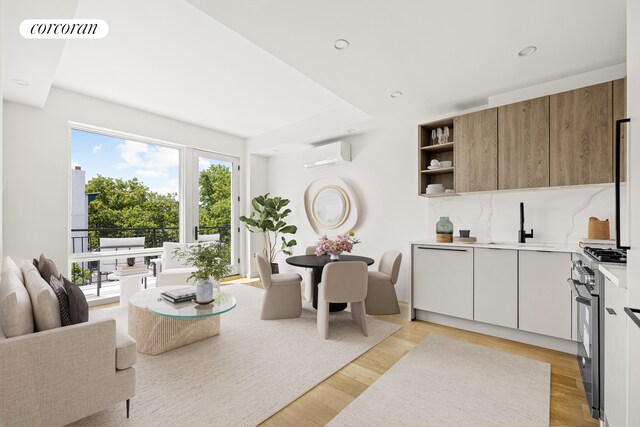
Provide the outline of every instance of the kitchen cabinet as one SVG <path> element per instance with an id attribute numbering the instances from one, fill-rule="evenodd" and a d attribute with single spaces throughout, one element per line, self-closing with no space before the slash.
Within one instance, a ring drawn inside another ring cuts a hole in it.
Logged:
<path id="1" fill-rule="evenodd" d="M 610 427 L 626 426 L 627 420 L 626 389 L 628 376 L 626 367 L 627 347 L 627 321 L 628 317 L 624 311 L 626 300 L 626 288 L 618 287 L 605 276 L 604 283 L 605 308 L 604 317 L 604 338 L 605 342 L 604 373 L 604 409 L 606 419 Z"/>
<path id="2" fill-rule="evenodd" d="M 423 245 L 413 245 L 413 307 L 422 310 L 468 319 L 473 319 L 473 249 L 458 247 L 442 247 Z"/>
<path id="3" fill-rule="evenodd" d="M 519 329 L 526 331 L 570 340 L 572 336 L 572 297 L 570 289 L 566 283 L 571 274 L 571 255 L 567 253 L 559 253 L 539 251 L 519 251 L 519 295 L 518 299 L 519 313 Z"/>
<path id="4" fill-rule="evenodd" d="M 549 97 L 548 96 L 498 107 L 498 189 L 511 189 L 545 187 L 549 187 Z"/>
<path id="5" fill-rule="evenodd" d="M 518 323 L 518 251 L 505 249 L 493 249 L 475 248 L 474 253 L 474 320 L 478 321 L 517 329 Z"/>
<path id="6" fill-rule="evenodd" d="M 455 189 L 457 193 L 477 191 L 497 190 L 497 167 L 498 163 L 497 154 L 497 108 L 489 109 L 460 116 L 454 118 L 455 140 L 454 160 L 455 174 Z"/>
<path id="7" fill-rule="evenodd" d="M 613 133 L 612 137 L 615 145 L 615 124 L 616 120 L 627 118 L 626 92 L 627 90 L 627 77 L 613 81 L 612 92 L 613 90 Z M 621 159 L 620 174 L 622 182 L 626 181 L 627 159 L 626 161 L 627 144 L 628 142 L 626 136 L 627 126 L 623 125 L 621 128 Z M 615 158 L 614 160 L 614 166 L 615 164 Z"/>
<path id="8" fill-rule="evenodd" d="M 550 186 L 556 186 L 605 183 L 613 181 L 613 168 L 612 81 L 553 95 L 550 98 Z"/>

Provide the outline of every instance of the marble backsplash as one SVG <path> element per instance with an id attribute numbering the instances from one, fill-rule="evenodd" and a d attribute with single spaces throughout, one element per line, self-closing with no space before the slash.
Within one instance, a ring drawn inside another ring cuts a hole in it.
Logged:
<path id="1" fill-rule="evenodd" d="M 594 216 L 600 219 L 609 219 L 610 223 L 611 238 L 615 238 L 615 195 L 613 185 L 520 191 L 507 191 L 490 193 L 472 194 L 442 198 L 430 198 L 428 204 L 428 230 L 432 230 L 434 240 L 436 223 L 441 216 L 448 216 L 454 225 L 454 235 L 458 236 L 458 229 L 471 229 L 471 236 L 476 237 L 479 242 L 516 242 L 519 228 L 519 202 L 525 202 L 525 229 L 529 231 L 534 228 L 534 238 L 526 241 L 537 242 L 572 244 L 587 236 L 589 217 Z"/>

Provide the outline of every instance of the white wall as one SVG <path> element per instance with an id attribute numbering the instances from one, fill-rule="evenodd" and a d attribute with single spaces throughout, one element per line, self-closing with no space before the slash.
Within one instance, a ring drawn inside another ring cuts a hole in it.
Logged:
<path id="1" fill-rule="evenodd" d="M 245 200 L 245 212 L 250 213 L 252 209 L 251 206 L 251 200 L 256 196 L 266 194 L 269 190 L 268 158 L 254 154 L 247 155 L 246 181 L 248 184 Z M 257 233 L 247 233 L 248 240 L 245 254 L 247 270 L 245 273 L 247 277 L 258 277 L 258 271 L 255 259 L 255 254 L 264 250 L 264 241 L 261 234 Z M 244 223 L 240 226 L 245 228 Z"/>
<path id="2" fill-rule="evenodd" d="M 4 146 L 3 173 L 5 184 L 3 218 L 4 252 L 20 258 L 32 258 L 43 252 L 61 266 L 66 266 L 69 244 L 69 186 L 70 168 L 69 121 L 77 122 L 104 128 L 157 139 L 243 158 L 246 144 L 244 139 L 113 103 L 52 87 L 45 109 L 40 109 L 9 102 L 4 102 Z"/>
<path id="3" fill-rule="evenodd" d="M 426 201 L 417 194 L 417 173 L 416 169 L 417 129 L 415 125 L 409 124 L 347 138 L 352 147 L 352 162 L 348 164 L 306 170 L 302 165 L 300 152 L 282 154 L 269 159 L 269 191 L 274 195 L 290 198 L 293 212 L 289 222 L 298 226 L 296 254 L 303 254 L 305 246 L 314 244 L 318 237 L 309 224 L 305 212 L 303 197 L 306 187 L 317 177 L 332 175 L 341 178 L 350 186 L 358 199 L 359 221 L 355 228 L 356 235 L 364 242 L 355 247 L 354 253 L 374 258 L 377 262 L 384 251 L 394 248 L 403 252 L 403 261 L 397 289 L 399 299 L 407 301 L 409 296 L 410 276 L 410 241 L 425 235 L 427 230 Z M 300 269 L 289 266 L 284 261 L 285 256 L 279 258 L 281 272 L 295 272 L 302 273 Z"/>
<path id="4" fill-rule="evenodd" d="M 627 100 L 628 116 L 631 120 L 629 138 L 629 167 L 630 203 L 630 216 L 632 220 L 630 226 L 630 244 L 632 248 L 628 253 L 628 306 L 640 309 L 640 250 L 638 246 L 640 242 L 640 225 L 637 220 L 640 216 L 640 2 L 636 0 L 627 0 Z M 640 330 L 629 318 L 627 322 L 628 328 L 628 365 L 629 369 L 628 382 L 629 391 L 628 396 L 628 405 L 629 410 L 628 425 L 633 426 L 640 425 L 640 369 Z"/>

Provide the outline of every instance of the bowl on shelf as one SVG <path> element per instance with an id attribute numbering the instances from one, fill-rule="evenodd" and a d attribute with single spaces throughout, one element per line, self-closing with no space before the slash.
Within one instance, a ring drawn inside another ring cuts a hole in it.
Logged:
<path id="1" fill-rule="evenodd" d="M 452 161 L 441 161 L 440 163 L 440 167 L 445 168 L 453 167 L 452 166 Z"/>
<path id="2" fill-rule="evenodd" d="M 442 187 L 427 187 L 426 192 L 427 194 L 431 194 L 444 193 L 444 187 L 440 186 Z"/>

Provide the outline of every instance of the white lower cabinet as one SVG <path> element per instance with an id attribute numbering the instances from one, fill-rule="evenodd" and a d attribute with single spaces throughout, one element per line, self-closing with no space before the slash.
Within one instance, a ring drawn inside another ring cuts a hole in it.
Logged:
<path id="1" fill-rule="evenodd" d="M 530 332 L 571 340 L 572 334 L 572 296 L 567 281 L 571 274 L 571 255 L 567 253 L 562 253 L 535 251 L 519 251 L 519 329 Z"/>
<path id="2" fill-rule="evenodd" d="M 473 319 L 473 271 L 474 265 L 472 248 L 452 247 L 442 247 L 423 245 L 413 245 L 413 308 L 467 319 Z"/>
<path id="3" fill-rule="evenodd" d="M 493 249 L 475 248 L 474 253 L 474 320 L 511 328 L 518 328 L 518 251 L 506 249 Z"/>
<path id="4" fill-rule="evenodd" d="M 626 300 L 626 289 L 618 287 L 606 277 L 604 295 L 605 301 L 604 324 L 604 337 L 605 341 L 604 360 L 604 406 L 605 418 L 610 427 L 623 427 L 627 425 L 627 408 L 626 401 L 627 371 L 626 367 L 627 347 L 627 321 L 628 317 L 624 311 Z"/>

